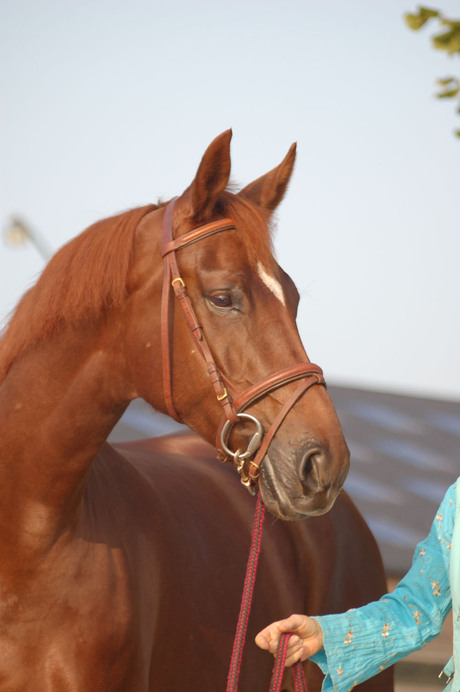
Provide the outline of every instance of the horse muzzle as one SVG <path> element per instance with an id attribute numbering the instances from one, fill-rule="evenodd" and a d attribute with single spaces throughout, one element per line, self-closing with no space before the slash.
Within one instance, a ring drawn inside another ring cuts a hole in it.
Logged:
<path id="1" fill-rule="evenodd" d="M 284 446 L 275 440 L 269 452 L 265 457 L 261 469 L 259 485 L 265 505 L 270 512 L 281 519 L 290 520 L 323 514 L 330 510 L 345 481 L 349 468 L 349 451 L 344 441 L 333 449 L 321 446 L 316 443 L 308 443 L 301 448 L 286 453 Z"/>

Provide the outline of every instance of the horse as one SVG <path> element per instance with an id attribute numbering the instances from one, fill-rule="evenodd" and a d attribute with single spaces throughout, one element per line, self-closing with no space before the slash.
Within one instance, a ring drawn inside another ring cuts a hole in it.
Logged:
<path id="1" fill-rule="evenodd" d="M 155 485 L 166 508 L 159 511 L 158 520 L 167 518 L 162 535 L 162 564 L 167 566 L 165 578 L 173 580 L 163 592 L 164 622 L 175 631 L 187 637 L 187 665 L 175 666 L 175 657 L 184 654 L 183 643 L 177 652 L 168 648 L 168 642 L 159 634 L 154 669 L 163 685 L 151 689 L 224 691 L 240 602 L 254 510 L 253 498 L 241 489 L 237 474 L 227 465 L 216 464 L 216 449 L 191 432 L 178 432 L 145 440 L 114 444 L 115 450 L 138 465 L 141 457 L 147 474 L 152 476 L 151 459 L 155 457 Z M 328 513 L 288 522 L 266 517 L 263 532 L 261 553 L 240 674 L 240 689 L 244 692 L 268 692 L 272 667 L 272 658 L 253 644 L 256 633 L 270 622 L 292 613 L 327 614 L 361 606 L 386 592 L 385 574 L 376 541 L 365 521 L 346 492 L 342 490 Z M 377 676 L 357 686 L 356 690 L 363 692 L 391 692 L 393 688 L 393 670 L 387 669 Z M 320 692 L 323 676 L 318 667 L 307 660 L 304 665 L 309 692 Z M 295 683 L 288 668 L 282 686 L 283 692 L 293 692 Z M 185 601 L 176 597 L 182 593 L 188 594 Z M 178 564 L 187 565 L 185 570 L 176 569 Z M 190 575 L 200 575 L 200 579 L 190 580 Z"/>
<path id="2" fill-rule="evenodd" d="M 381 565 L 365 530 L 341 490 L 349 465 L 349 452 L 320 368 L 309 361 L 296 328 L 297 290 L 274 258 L 270 232 L 272 217 L 288 186 L 295 160 L 294 144 L 279 165 L 235 194 L 229 190 L 231 131 L 226 131 L 210 144 L 189 187 L 173 201 L 140 207 L 93 224 L 55 254 L 36 283 L 22 298 L 0 342 L 0 691 L 5 692 L 140 692 L 218 690 L 224 687 L 253 499 L 237 479 L 253 492 L 255 484 L 273 517 L 262 559 L 253 621 L 258 626 L 285 614 L 309 592 L 319 609 L 352 607 L 354 600 L 350 579 L 370 583 L 355 601 L 376 597 L 383 587 Z M 139 398 L 188 426 L 202 441 L 165 441 L 110 445 L 105 440 L 132 400 Z M 244 664 L 241 681 L 244 690 L 264 690 L 267 663 L 253 650 L 258 670 Z M 372 549 L 351 568 L 349 563 L 363 542 Z M 209 460 L 211 444 L 231 466 Z M 350 536 L 358 537 L 358 546 L 351 545 Z"/>

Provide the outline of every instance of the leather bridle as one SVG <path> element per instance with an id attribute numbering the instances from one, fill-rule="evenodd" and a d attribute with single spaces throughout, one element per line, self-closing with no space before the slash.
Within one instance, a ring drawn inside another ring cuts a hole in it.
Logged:
<path id="1" fill-rule="evenodd" d="M 241 476 L 241 481 L 252 493 L 254 484 L 259 475 L 259 467 L 276 432 L 289 411 L 306 390 L 317 384 L 326 385 L 321 367 L 309 362 L 302 362 L 274 373 L 253 385 L 246 391 L 240 394 L 236 394 L 230 384 L 225 381 L 218 368 L 204 334 L 202 327 L 198 321 L 177 263 L 176 252 L 202 239 L 221 232 L 235 230 L 234 222 L 230 219 L 224 218 L 198 227 L 175 239 L 173 235 L 172 219 L 175 202 L 174 198 L 167 206 L 163 219 L 162 232 L 162 256 L 164 260 L 164 270 L 161 307 L 161 332 L 163 375 L 163 389 L 166 408 L 169 415 L 177 421 L 181 421 L 173 403 L 172 392 L 170 330 L 170 297 L 172 288 L 182 310 L 187 324 L 206 366 L 206 370 L 218 400 L 223 408 L 223 416 L 217 430 L 216 446 L 223 460 L 232 460 Z M 259 419 L 243 411 L 270 392 L 296 380 L 303 380 L 282 407 L 264 436 L 264 431 Z M 249 443 L 246 451 L 239 449 L 235 452 L 227 446 L 233 428 L 240 420 L 249 420 L 256 425 L 256 431 Z"/>

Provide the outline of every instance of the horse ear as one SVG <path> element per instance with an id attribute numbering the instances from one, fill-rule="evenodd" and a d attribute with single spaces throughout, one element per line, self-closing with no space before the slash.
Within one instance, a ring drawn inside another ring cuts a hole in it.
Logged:
<path id="1" fill-rule="evenodd" d="M 226 187 L 229 180 L 231 164 L 230 155 L 230 143 L 232 135 L 231 128 L 217 137 L 209 146 L 204 154 L 195 177 L 187 191 L 191 208 L 191 216 L 196 220 L 202 220 L 211 215 L 216 198 Z"/>
<path id="2" fill-rule="evenodd" d="M 238 193 L 251 201 L 260 207 L 266 214 L 269 217 L 280 203 L 286 191 L 294 166 L 296 155 L 296 142 L 290 148 L 288 153 L 281 163 L 269 172 L 251 183 Z"/>

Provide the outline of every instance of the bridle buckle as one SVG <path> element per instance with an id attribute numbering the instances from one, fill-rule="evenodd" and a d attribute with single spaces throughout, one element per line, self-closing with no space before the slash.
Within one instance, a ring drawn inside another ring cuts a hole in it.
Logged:
<path id="1" fill-rule="evenodd" d="M 232 459 L 236 469 L 240 475 L 241 482 L 248 490 L 251 494 L 255 494 L 254 485 L 255 478 L 251 476 L 245 464 L 246 460 L 254 455 L 261 445 L 263 437 L 263 428 L 261 423 L 255 416 L 245 413 L 236 413 L 238 418 L 249 420 L 256 424 L 256 430 L 248 444 L 246 451 L 239 449 L 235 452 L 230 449 L 228 445 L 229 438 L 232 430 L 236 424 L 229 420 L 227 420 L 222 429 L 220 441 L 223 450 L 227 456 Z"/>

